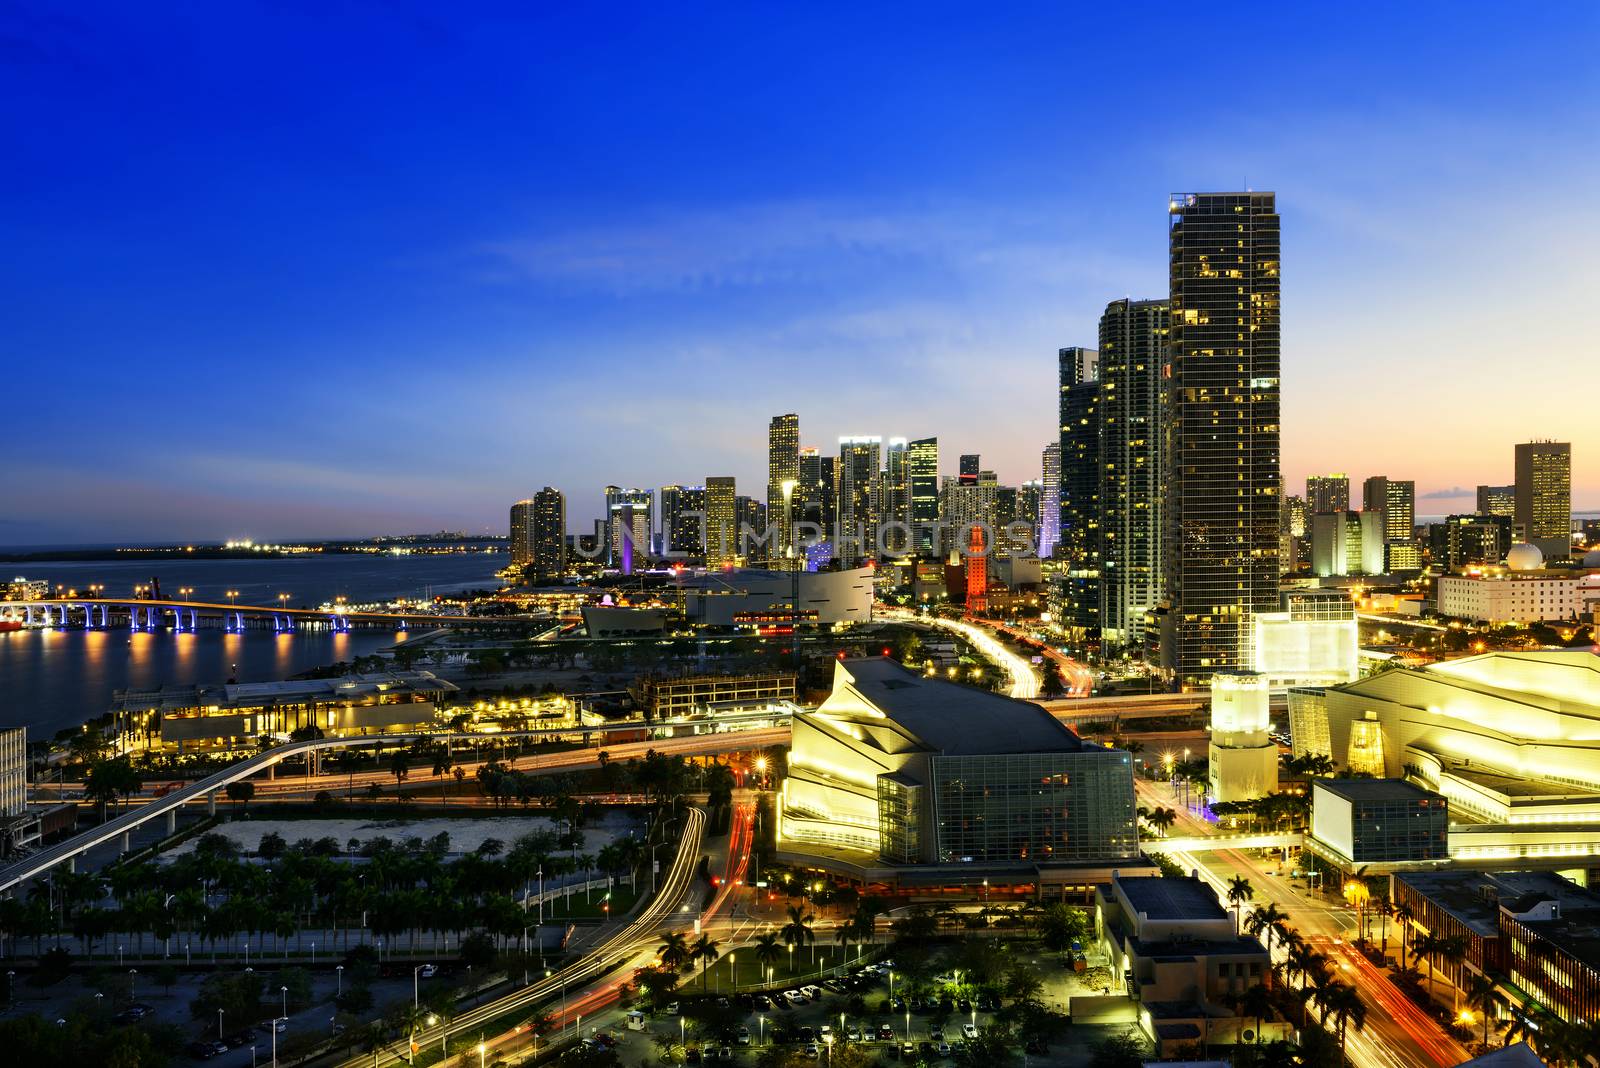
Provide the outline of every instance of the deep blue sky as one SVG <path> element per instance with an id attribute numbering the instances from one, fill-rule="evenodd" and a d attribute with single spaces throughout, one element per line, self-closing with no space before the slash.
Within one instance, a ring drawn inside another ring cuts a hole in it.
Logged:
<path id="1" fill-rule="evenodd" d="M 1578 504 L 1600 505 L 1600 423 L 1594 412 L 1594 237 L 1600 230 L 1600 7 L 1581 3 L 1328 6 L 930 5 L 515 5 L 467 19 L 438 4 L 12 5 L 0 19 L 0 198 L 9 442 L 0 476 L 0 543 L 140 538 L 359 534 L 448 527 L 501 531 L 508 502 L 547 483 L 565 488 L 576 522 L 596 513 L 602 483 L 653 485 L 730 473 L 761 493 L 767 417 L 798 410 L 804 442 L 834 449 L 839 434 L 939 435 L 947 462 L 975 450 L 1009 482 L 1033 477 L 1053 429 L 1056 347 L 1089 343 L 1106 300 L 1165 293 L 1165 197 L 1176 190 L 1274 188 L 1284 219 L 1285 468 L 1292 482 L 1321 469 L 1417 478 L 1423 513 L 1470 505 L 1447 491 L 1511 477 L 1512 442 L 1536 435 L 1573 440 Z"/>

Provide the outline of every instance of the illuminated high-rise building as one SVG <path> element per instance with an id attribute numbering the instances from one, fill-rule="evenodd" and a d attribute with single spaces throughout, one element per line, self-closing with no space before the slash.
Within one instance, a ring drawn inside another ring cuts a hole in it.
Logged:
<path id="1" fill-rule="evenodd" d="M 799 466 L 801 484 L 798 494 L 801 502 L 796 505 L 797 518 L 816 525 L 823 531 L 823 540 L 830 538 L 837 519 L 838 482 L 838 462 L 836 457 L 820 455 L 819 450 L 812 446 L 800 449 Z"/>
<path id="2" fill-rule="evenodd" d="M 981 458 L 979 454 L 962 454 L 959 458 L 959 468 L 958 481 L 963 484 L 973 485 L 977 482 L 981 467 Z"/>
<path id="3" fill-rule="evenodd" d="M 1169 203 L 1170 324 L 1169 388 L 1164 441 L 1167 484 L 1163 547 L 1169 606 L 1163 620 L 1163 665 L 1180 678 L 1202 678 L 1243 665 L 1250 613 L 1275 610 L 1278 604 L 1280 499 L 1280 224 L 1273 193 L 1227 192 L 1175 195 Z"/>
<path id="4" fill-rule="evenodd" d="M 713 476 L 706 479 L 705 489 L 707 518 L 705 558 L 708 567 L 717 568 L 737 565 L 738 561 L 738 528 L 736 480 L 731 476 Z"/>
<path id="5" fill-rule="evenodd" d="M 530 563 L 533 557 L 533 519 L 534 503 L 532 499 L 524 499 L 513 504 L 510 510 L 509 535 L 509 546 L 512 566 L 525 567 Z"/>
<path id="6" fill-rule="evenodd" d="M 1521 539 L 1538 547 L 1547 561 L 1563 560 L 1571 555 L 1571 444 L 1548 441 L 1537 441 L 1515 445 L 1515 494 L 1513 524 Z"/>
<path id="7" fill-rule="evenodd" d="M 630 569 L 635 560 L 642 563 L 650 554 L 654 531 L 653 510 L 653 493 L 650 489 L 624 488 L 609 485 L 604 488 L 608 557 L 608 563 L 615 567 Z"/>
<path id="8" fill-rule="evenodd" d="M 704 487 L 669 485 L 661 487 L 659 492 L 661 512 L 660 544 L 670 559 L 692 559 L 703 558 L 705 548 L 703 538 L 706 492 Z"/>
<path id="9" fill-rule="evenodd" d="M 1496 486 L 1492 485 L 1477 485 L 1476 490 L 1476 514 L 1502 516 L 1513 519 L 1515 511 L 1515 485 Z"/>
<path id="10" fill-rule="evenodd" d="M 1322 476 L 1311 476 L 1307 477 L 1306 498 L 1307 508 L 1312 515 L 1349 511 L 1351 503 L 1349 477 L 1341 472 Z"/>
<path id="11" fill-rule="evenodd" d="M 915 547 L 919 553 L 933 553 L 935 545 L 936 528 L 940 521 L 939 458 L 937 437 L 912 440 L 908 448 L 908 477 L 911 520 L 916 540 Z"/>
<path id="12" fill-rule="evenodd" d="M 882 439 L 878 437 L 841 437 L 838 482 L 838 523 L 843 544 L 835 545 L 836 557 L 848 563 L 863 557 L 874 557 L 880 505 L 880 456 Z"/>
<path id="13" fill-rule="evenodd" d="M 889 438 L 885 455 L 885 466 L 881 488 L 881 507 L 880 522 L 885 528 L 884 546 L 891 554 L 902 555 L 911 549 L 910 537 L 911 505 L 909 474 L 909 451 L 907 438 Z"/>
<path id="14" fill-rule="evenodd" d="M 1043 449 L 1042 460 L 1042 480 L 1040 484 L 1037 511 L 1038 520 L 1037 551 L 1041 559 L 1051 558 L 1060 539 L 1061 447 L 1059 439 Z"/>
<path id="15" fill-rule="evenodd" d="M 546 486 L 536 493 L 532 501 L 531 556 L 532 572 L 541 579 L 555 578 L 565 574 L 567 566 L 566 512 L 564 493 L 559 490 Z"/>
<path id="16" fill-rule="evenodd" d="M 769 427 L 768 454 L 768 479 L 766 509 L 767 520 L 776 530 L 776 535 L 767 542 L 769 557 L 781 560 L 789 556 L 795 518 L 794 509 L 800 480 L 798 415 L 791 413 L 772 417 Z M 785 494 L 784 483 L 790 484 L 790 492 Z"/>
<path id="17" fill-rule="evenodd" d="M 1060 504 L 1060 545 L 1057 555 L 1066 561 L 1065 573 L 1060 577 L 1059 620 L 1078 650 L 1097 637 L 1101 622 L 1100 580 L 1101 518 L 1101 462 L 1100 383 L 1096 380 L 1098 353 L 1092 349 L 1069 347 L 1058 350 L 1061 475 Z"/>
<path id="18" fill-rule="evenodd" d="M 1165 389 L 1162 375 L 1170 333 L 1170 311 L 1166 300 L 1119 300 L 1109 303 L 1099 322 L 1098 364 L 1101 484 L 1099 488 L 1101 627 L 1105 643 L 1124 650 L 1141 645 L 1145 617 L 1163 598 L 1161 527 L 1165 470 L 1162 441 Z"/>
<path id="19" fill-rule="evenodd" d="M 1383 476 L 1373 476 L 1366 479 L 1363 485 L 1363 511 L 1376 511 L 1381 513 L 1385 542 L 1390 543 L 1411 543 L 1415 535 L 1415 482 L 1411 480 L 1393 480 Z"/>

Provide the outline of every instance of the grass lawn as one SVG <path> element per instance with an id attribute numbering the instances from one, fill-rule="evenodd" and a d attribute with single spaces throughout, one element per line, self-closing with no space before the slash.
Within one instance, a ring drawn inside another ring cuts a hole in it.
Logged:
<path id="1" fill-rule="evenodd" d="M 590 900 L 586 903 L 583 891 L 574 892 L 569 898 L 559 897 L 545 903 L 544 914 L 546 922 L 601 919 L 606 917 L 606 891 L 592 890 L 589 894 Z M 637 899 L 637 893 L 623 879 L 617 881 L 609 893 L 609 916 L 618 917 L 625 915 Z"/>
<path id="2" fill-rule="evenodd" d="M 767 966 L 758 964 L 752 947 L 743 947 L 735 952 L 733 961 L 726 954 L 706 970 L 707 993 L 728 992 L 734 989 L 735 971 L 739 989 L 754 990 L 768 987 Z M 792 963 L 788 952 L 771 966 L 771 986 L 786 984 L 792 980 L 817 976 L 819 971 L 843 963 L 855 963 L 858 947 L 850 946 L 847 957 L 838 945 L 816 946 L 816 964 L 812 963 L 811 948 L 794 949 Z M 701 975 L 697 964 L 693 971 L 684 975 L 680 988 L 686 994 L 701 993 Z M 867 955 L 862 957 L 863 962 L 871 960 L 870 947 Z"/>

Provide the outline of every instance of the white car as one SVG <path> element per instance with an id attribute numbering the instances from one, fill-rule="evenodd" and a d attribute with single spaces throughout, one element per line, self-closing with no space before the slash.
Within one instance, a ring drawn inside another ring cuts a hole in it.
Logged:
<path id="1" fill-rule="evenodd" d="M 820 1000 L 823 996 L 823 992 L 822 988 L 814 984 L 801 987 L 801 992 L 813 1001 Z"/>
<path id="2" fill-rule="evenodd" d="M 807 999 L 805 994 L 798 990 L 789 990 L 784 992 L 784 998 L 789 1002 L 791 1006 L 798 1006 L 806 1003 Z"/>
<path id="3" fill-rule="evenodd" d="M 978 1038 L 978 1028 L 971 1022 L 962 1025 L 962 1033 L 964 1038 L 970 1040 Z"/>
<path id="4" fill-rule="evenodd" d="M 819 1034 L 824 1040 L 833 1033 L 830 1024 L 824 1023 L 820 1025 Z"/>
<path id="5" fill-rule="evenodd" d="M 737 1036 L 738 1044 L 746 1046 L 751 1044 L 752 1037 L 747 1026 L 742 1026 L 738 1029 Z"/>
<path id="6" fill-rule="evenodd" d="M 421 965 L 418 973 L 421 978 L 432 978 L 436 975 L 438 970 L 436 965 L 430 963 Z"/>

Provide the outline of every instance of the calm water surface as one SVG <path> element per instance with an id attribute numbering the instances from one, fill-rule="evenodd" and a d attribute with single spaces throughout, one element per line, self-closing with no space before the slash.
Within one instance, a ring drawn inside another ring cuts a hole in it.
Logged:
<path id="1" fill-rule="evenodd" d="M 115 689 L 223 681 L 232 675 L 242 681 L 280 680 L 316 666 L 366 655 L 395 641 L 398 635 L 381 631 L 275 633 L 258 629 L 232 635 L 205 628 L 196 633 L 136 633 L 114 626 L 110 631 L 46 630 L 0 633 L 0 725 L 27 725 L 33 738 L 46 738 L 107 711 Z M 222 602 L 228 590 L 239 590 L 238 604 L 275 605 L 278 593 L 290 593 L 290 604 L 314 606 L 344 595 L 351 604 L 499 586 L 494 572 L 506 563 L 505 554 L 453 554 L 421 556 L 336 555 L 262 560 L 165 560 L 38 563 L 4 565 L 24 576 L 80 589 L 103 584 L 107 596 L 131 595 L 133 586 L 159 579 L 164 595 L 175 598 L 180 587 L 194 587 L 193 599 Z"/>

